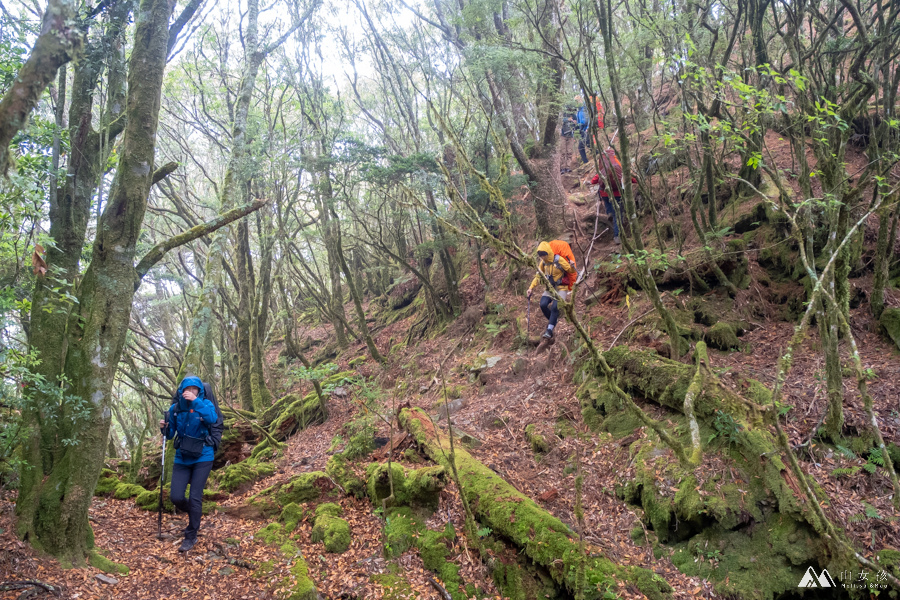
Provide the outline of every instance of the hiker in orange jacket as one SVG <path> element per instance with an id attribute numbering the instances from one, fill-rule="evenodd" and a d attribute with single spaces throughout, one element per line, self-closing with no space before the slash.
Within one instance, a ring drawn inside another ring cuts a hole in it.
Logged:
<path id="1" fill-rule="evenodd" d="M 577 278 L 576 263 L 572 250 L 568 243 L 561 240 L 554 240 L 549 242 L 541 242 L 538 247 L 537 252 L 539 259 L 539 269 L 527 291 L 528 299 L 532 295 L 534 290 L 546 276 L 553 287 L 565 301 Z M 553 331 L 557 323 L 559 315 L 558 303 L 548 291 L 544 291 L 541 297 L 540 307 L 543 314 L 548 320 L 548 327 L 542 337 L 549 339 L 553 339 Z"/>

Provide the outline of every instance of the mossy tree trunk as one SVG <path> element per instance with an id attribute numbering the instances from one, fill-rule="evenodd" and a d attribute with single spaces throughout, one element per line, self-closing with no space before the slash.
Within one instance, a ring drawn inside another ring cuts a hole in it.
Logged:
<path id="1" fill-rule="evenodd" d="M 60 343 L 60 333 L 66 331 L 69 314 L 74 308 L 71 302 L 53 289 L 61 284 L 68 293 L 73 294 L 86 234 L 92 198 L 97 187 L 101 171 L 101 133 L 93 128 L 94 97 L 100 73 L 108 64 L 110 71 L 124 71 L 124 62 L 118 63 L 122 56 L 109 51 L 119 45 L 130 11 L 130 3 L 120 2 L 113 6 L 109 26 L 98 40 L 88 45 L 83 56 L 74 69 L 69 112 L 69 132 L 70 148 L 66 176 L 49 207 L 50 237 L 56 242 L 47 249 L 46 261 L 53 278 L 38 277 L 35 281 L 30 319 L 29 344 L 42 360 L 34 369 L 54 390 L 36 389 L 34 399 L 35 410 L 25 417 L 39 424 L 23 447 L 25 460 L 46 470 L 53 468 L 60 446 L 59 422 L 52 417 L 59 398 L 60 376 L 63 372 L 67 346 L 66 342 Z M 121 118 L 115 128 L 104 132 L 107 140 L 114 140 L 125 123 Z M 40 476 L 41 468 L 23 474 L 25 486 L 35 485 L 31 478 Z M 121 111 L 109 103 L 106 108 L 106 115 L 121 116 Z M 123 88 L 124 80 L 109 82 Z M 111 99 L 119 94 L 110 94 Z"/>
<path id="2" fill-rule="evenodd" d="M 18 535 L 44 550 L 80 563 L 93 546 L 93 537 L 88 519 L 88 510 L 103 461 L 111 417 L 110 405 L 113 381 L 128 328 L 133 296 L 136 289 L 135 253 L 152 181 L 156 138 L 163 74 L 166 62 L 170 5 L 166 0 L 142 0 L 136 16 L 134 47 L 129 64 L 126 115 L 128 121 L 121 146 L 119 164 L 106 206 L 99 220 L 91 260 L 78 290 L 78 304 L 68 321 L 65 333 L 44 331 L 41 326 L 31 332 L 38 337 L 56 335 L 59 343 L 66 339 L 64 366 L 66 400 L 60 407 L 59 421 L 67 423 L 60 439 L 77 439 L 76 445 L 56 445 L 41 452 L 56 454 L 48 469 L 43 460 L 37 462 L 23 480 L 16 507 Z M 40 419 L 29 424 L 39 432 L 43 423 Z"/>
<path id="3" fill-rule="evenodd" d="M 255 286 L 253 279 L 253 266 L 251 261 L 250 252 L 249 234 L 246 222 L 241 222 L 237 228 L 237 265 L 238 303 L 236 317 L 236 336 L 238 367 L 238 392 L 242 407 L 247 410 L 257 410 L 251 383 L 252 354 L 251 349 L 251 313 L 252 293 Z M 239 189 L 243 189 L 242 185 L 237 184 Z"/>
<path id="4" fill-rule="evenodd" d="M 272 300 L 272 265 L 273 261 L 272 252 L 274 237 L 266 233 L 272 225 L 268 214 L 257 213 L 257 227 L 262 247 L 260 263 L 259 283 L 254 295 L 254 302 L 251 318 L 251 387 L 256 413 L 272 404 L 273 397 L 265 381 L 263 365 L 264 361 L 264 348 L 269 316 L 269 306 Z"/>
<path id="5" fill-rule="evenodd" d="M 875 256 L 874 280 L 870 306 L 874 320 L 880 319 L 885 307 L 884 302 L 884 291 L 888 280 L 890 263 L 893 257 L 900 210 L 895 204 L 900 196 L 895 193 L 891 201 L 885 202 L 886 206 L 879 211 L 879 228 Z"/>

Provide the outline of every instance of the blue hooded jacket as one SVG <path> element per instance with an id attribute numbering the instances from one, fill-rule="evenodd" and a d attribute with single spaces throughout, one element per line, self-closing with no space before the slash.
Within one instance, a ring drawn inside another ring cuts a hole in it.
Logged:
<path id="1" fill-rule="evenodd" d="M 166 431 L 166 439 L 172 439 L 177 434 L 204 439 L 210 434 L 210 425 L 216 422 L 218 416 L 213 402 L 206 398 L 203 382 L 196 376 L 187 376 L 180 384 L 176 395 L 177 403 L 173 403 L 168 412 L 168 427 Z M 205 445 L 201 456 L 195 459 L 183 458 L 180 449 L 176 451 L 174 463 L 184 465 L 192 465 L 197 463 L 213 461 L 214 457 L 214 448 L 210 445 Z M 190 386 L 198 387 L 200 391 L 197 398 L 193 401 L 187 401 L 183 396 L 184 389 Z"/>
<path id="2" fill-rule="evenodd" d="M 586 131 L 589 126 L 588 114 L 585 106 L 581 106 L 578 110 L 576 115 L 576 119 L 582 131 Z"/>

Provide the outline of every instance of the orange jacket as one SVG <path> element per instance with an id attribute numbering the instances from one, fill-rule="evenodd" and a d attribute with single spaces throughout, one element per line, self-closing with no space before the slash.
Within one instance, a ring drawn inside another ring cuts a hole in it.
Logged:
<path id="1" fill-rule="evenodd" d="M 550 278 L 559 282 L 558 287 L 571 290 L 577 278 L 577 274 L 575 257 L 569 244 L 561 240 L 555 240 L 548 242 L 541 242 L 537 250 L 546 252 L 547 256 L 543 257 L 540 266 L 541 271 Z M 536 273 L 529 289 L 533 289 L 542 281 L 541 273 Z M 556 255 L 560 257 L 557 264 L 555 259 Z"/>

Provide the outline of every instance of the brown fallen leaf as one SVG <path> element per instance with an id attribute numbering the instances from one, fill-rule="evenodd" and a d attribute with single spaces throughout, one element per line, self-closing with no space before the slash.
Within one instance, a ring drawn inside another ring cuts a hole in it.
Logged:
<path id="1" fill-rule="evenodd" d="M 36 244 L 32 256 L 32 263 L 34 275 L 43 276 L 47 273 L 48 267 L 46 262 L 41 255 L 45 253 L 45 249 L 40 244 Z"/>

